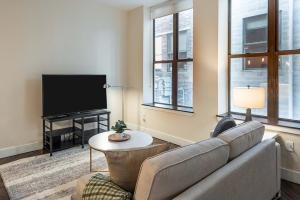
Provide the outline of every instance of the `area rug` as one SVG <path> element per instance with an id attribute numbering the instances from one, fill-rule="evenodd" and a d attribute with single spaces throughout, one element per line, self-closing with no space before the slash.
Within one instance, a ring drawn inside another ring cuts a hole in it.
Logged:
<path id="1" fill-rule="evenodd" d="M 22 159 L 9 163 L 0 166 L 0 173 L 11 200 L 35 200 L 39 199 L 48 200 L 67 200 L 71 199 L 71 196 L 74 191 L 77 179 L 90 173 L 90 169 L 89 165 L 90 161 L 89 149 L 87 146 L 83 149 L 79 147 L 74 148 L 54 153 L 51 158 L 48 154 Z M 93 151 L 93 165 L 98 169 L 107 169 L 106 159 L 102 153 Z"/>

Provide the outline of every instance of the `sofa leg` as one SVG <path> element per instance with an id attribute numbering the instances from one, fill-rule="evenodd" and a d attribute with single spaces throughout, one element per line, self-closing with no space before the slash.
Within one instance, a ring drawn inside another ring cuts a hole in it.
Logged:
<path id="1" fill-rule="evenodd" d="M 280 192 L 276 193 L 275 197 L 271 200 L 280 200 L 281 198 L 281 192 L 279 191 Z"/>

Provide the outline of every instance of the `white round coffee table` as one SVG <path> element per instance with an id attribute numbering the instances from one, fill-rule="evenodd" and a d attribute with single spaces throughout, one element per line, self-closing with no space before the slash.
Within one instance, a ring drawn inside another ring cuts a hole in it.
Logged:
<path id="1" fill-rule="evenodd" d="M 146 133 L 139 131 L 126 131 L 126 134 L 128 134 L 132 137 L 129 140 L 121 142 L 113 142 L 108 140 L 109 135 L 114 133 L 114 131 L 110 131 L 106 132 L 100 133 L 90 138 L 88 142 L 90 147 L 90 170 L 92 173 L 92 150 L 100 151 L 104 153 L 107 151 L 118 151 L 130 149 L 134 149 L 144 147 L 152 144 L 153 140 L 152 136 Z"/>

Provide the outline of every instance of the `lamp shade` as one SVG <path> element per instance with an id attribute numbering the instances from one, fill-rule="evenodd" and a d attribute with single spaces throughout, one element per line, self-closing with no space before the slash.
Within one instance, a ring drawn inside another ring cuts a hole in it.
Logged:
<path id="1" fill-rule="evenodd" d="M 265 88 L 259 87 L 235 87 L 233 91 L 233 105 L 238 107 L 245 108 L 264 108 L 265 106 Z"/>

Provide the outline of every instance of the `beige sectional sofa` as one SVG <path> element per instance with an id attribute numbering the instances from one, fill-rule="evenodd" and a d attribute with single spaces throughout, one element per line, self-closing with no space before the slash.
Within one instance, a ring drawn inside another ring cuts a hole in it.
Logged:
<path id="1" fill-rule="evenodd" d="M 272 139 L 262 141 L 265 126 L 255 121 L 242 124 L 223 133 L 216 138 L 213 138 L 190 145 L 169 151 L 148 159 L 144 161 L 141 167 L 134 194 L 134 200 L 165 200 L 169 199 L 182 200 L 270 200 L 279 196 L 280 192 L 280 146 Z M 88 177 L 84 177 L 79 181 L 76 195 L 73 197 L 80 199 L 84 185 L 88 182 Z"/>

